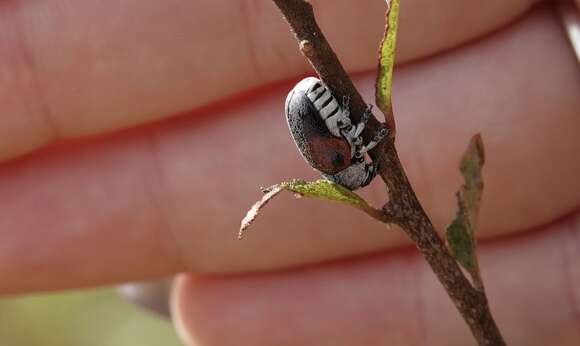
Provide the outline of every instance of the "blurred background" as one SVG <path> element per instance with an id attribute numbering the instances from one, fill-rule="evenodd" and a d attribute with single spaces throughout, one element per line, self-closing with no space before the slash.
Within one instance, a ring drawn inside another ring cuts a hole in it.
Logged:
<path id="1" fill-rule="evenodd" d="M 149 346 L 181 346 L 177 336 L 169 321 L 136 306 L 120 298 L 116 290 L 111 288 L 105 289 L 101 288 L 21 297 L 5 297 L 0 300 L 0 346 L 126 346 L 130 345 Z"/>

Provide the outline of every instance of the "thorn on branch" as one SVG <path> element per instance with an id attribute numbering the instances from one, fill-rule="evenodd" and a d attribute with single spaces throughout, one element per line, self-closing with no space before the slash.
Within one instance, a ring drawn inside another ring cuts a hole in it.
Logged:
<path id="1" fill-rule="evenodd" d="M 305 56 L 309 58 L 312 57 L 313 50 L 313 46 L 311 42 L 307 40 L 302 40 L 301 42 L 300 40 L 299 46 L 301 51 Z"/>

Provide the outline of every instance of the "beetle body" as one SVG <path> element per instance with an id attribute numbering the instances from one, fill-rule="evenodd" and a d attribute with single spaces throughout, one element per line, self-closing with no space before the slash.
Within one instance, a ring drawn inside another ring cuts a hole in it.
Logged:
<path id="1" fill-rule="evenodd" d="M 359 124 L 353 125 L 351 120 L 347 97 L 340 104 L 327 87 L 319 79 L 308 77 L 299 82 L 290 92 L 286 100 L 285 111 L 289 128 L 293 138 L 303 158 L 326 178 L 353 190 L 366 185 L 375 177 L 377 168 L 376 164 L 364 162 L 364 154 L 386 136 L 386 129 L 382 128 L 367 145 L 363 145 L 361 134 L 370 114 L 370 106 L 363 115 Z"/>
<path id="2" fill-rule="evenodd" d="M 347 168 L 351 163 L 351 149 L 347 142 L 338 135 L 332 134 L 328 129 L 325 119 L 320 116 L 315 104 L 308 96 L 309 91 L 317 80 L 311 77 L 303 80 L 290 92 L 286 100 L 286 115 L 289 128 L 293 138 L 303 157 L 312 167 L 323 173 L 330 174 L 335 174 Z M 337 104 L 336 100 L 332 100 Z"/>

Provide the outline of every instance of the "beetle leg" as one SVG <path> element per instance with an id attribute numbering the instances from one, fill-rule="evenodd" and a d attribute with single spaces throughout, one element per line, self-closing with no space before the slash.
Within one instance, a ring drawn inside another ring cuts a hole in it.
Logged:
<path id="1" fill-rule="evenodd" d="M 360 162 L 364 161 L 364 155 L 359 149 L 361 148 L 356 148 L 358 149 L 355 149 L 352 160 L 354 162 Z"/>
<path id="2" fill-rule="evenodd" d="M 368 104 L 366 109 L 363 114 L 361 118 L 361 123 L 366 124 L 368 121 L 372 113 L 373 105 L 369 104 Z"/>
<path id="3" fill-rule="evenodd" d="M 362 146 L 363 142 L 363 140 L 361 136 L 355 136 L 355 133 L 358 127 L 350 126 L 350 128 L 341 130 L 341 134 L 343 137 L 349 144 L 351 148 L 351 157 L 353 157 Z"/>
<path id="4" fill-rule="evenodd" d="M 354 129 L 352 136 L 355 137 L 360 137 L 364 129 L 366 124 L 365 123 L 361 121 L 362 122 L 358 123 Z"/>
<path id="5" fill-rule="evenodd" d="M 382 126 L 381 127 L 376 133 L 372 140 L 365 146 L 360 149 L 359 152 L 364 154 L 365 153 L 375 147 L 380 141 L 386 137 L 388 133 L 388 129 L 386 127 Z"/>
<path id="6" fill-rule="evenodd" d="M 362 143 L 362 138 L 360 137 L 372 113 L 372 105 L 368 105 L 367 109 L 366 109 L 361 118 L 361 121 L 349 131 L 349 136 L 353 139 L 352 141 L 355 145 L 360 146 Z"/>
<path id="7" fill-rule="evenodd" d="M 351 146 L 354 145 L 355 139 L 357 138 L 352 136 L 353 130 L 352 132 L 353 128 L 352 126 L 350 129 L 345 129 L 347 128 L 340 129 L 340 132 L 343 137 Z"/>
<path id="8" fill-rule="evenodd" d="M 378 171 L 378 161 L 374 161 L 371 163 L 369 163 L 365 165 L 365 178 L 363 182 L 360 187 L 363 187 L 368 185 L 374 178 L 377 175 Z"/>
<path id="9" fill-rule="evenodd" d="M 344 115 L 348 117 L 350 117 L 350 97 L 345 95 L 342 99 L 342 108 L 341 106 Z"/>
<path id="10" fill-rule="evenodd" d="M 361 118 L 360 122 L 357 124 L 353 134 L 353 137 L 359 137 L 362 133 L 372 113 L 372 108 L 373 106 L 369 104 L 366 109 Z"/>

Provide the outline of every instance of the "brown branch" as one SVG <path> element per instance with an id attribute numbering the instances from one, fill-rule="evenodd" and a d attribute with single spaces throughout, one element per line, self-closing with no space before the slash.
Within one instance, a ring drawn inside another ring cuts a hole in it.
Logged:
<path id="1" fill-rule="evenodd" d="M 389 202 L 382 208 L 386 218 L 399 225 L 414 242 L 427 261 L 470 328 L 479 345 L 506 345 L 492 317 L 484 291 L 474 288 L 465 276 L 439 236 L 418 200 L 409 182 L 398 157 L 393 138 L 389 137 L 370 152 L 371 158 L 379 162 L 379 173 L 389 190 Z M 349 96 L 351 100 L 351 114 L 355 123 L 359 120 L 358 115 L 363 114 L 366 104 L 349 77 L 318 26 L 315 19 L 312 7 L 306 0 L 273 0 L 279 8 L 291 27 L 299 43 L 300 49 L 321 79 L 337 97 Z M 380 125 L 379 120 L 371 116 L 362 137 L 368 142 Z"/>

